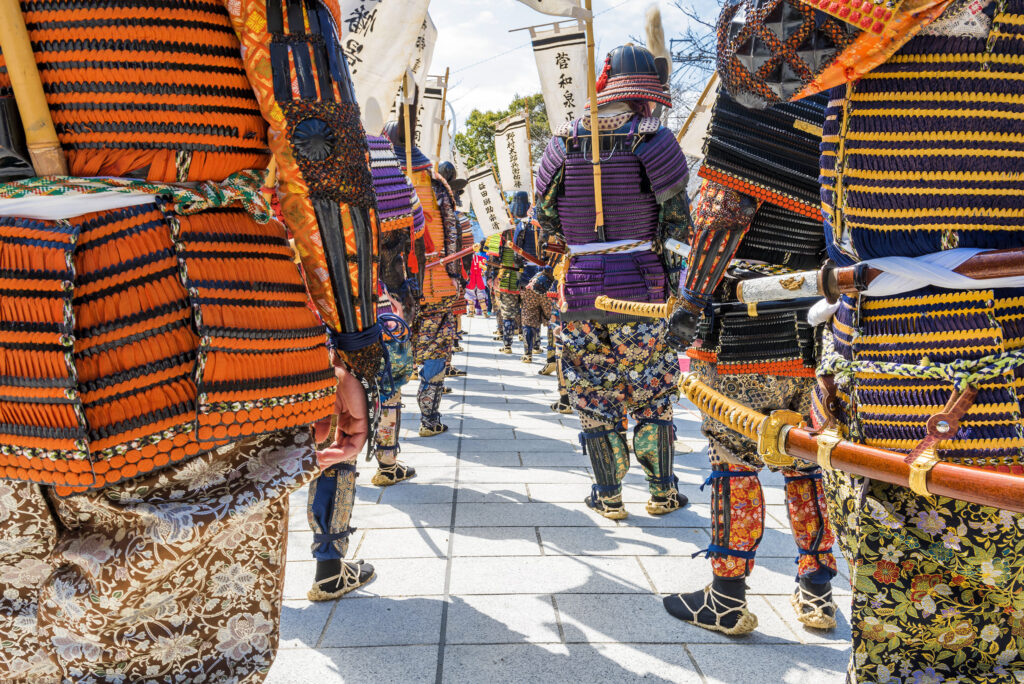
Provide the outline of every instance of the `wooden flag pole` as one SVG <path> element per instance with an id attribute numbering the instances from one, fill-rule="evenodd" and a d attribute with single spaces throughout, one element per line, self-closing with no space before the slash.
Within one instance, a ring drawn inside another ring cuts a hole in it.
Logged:
<path id="1" fill-rule="evenodd" d="M 606 242 L 604 222 L 604 215 L 602 185 L 602 173 L 600 163 L 600 144 L 595 64 L 595 52 L 594 21 L 592 11 L 592 0 L 585 0 L 585 8 L 589 16 L 586 21 L 586 34 L 588 58 L 588 82 L 590 105 L 591 110 L 590 115 L 591 142 L 592 150 L 591 160 L 593 168 L 595 208 L 595 228 L 599 242 Z"/>
<path id="2" fill-rule="evenodd" d="M 446 121 L 446 101 L 450 72 L 450 67 L 447 67 L 444 79 L 441 107 L 441 122 L 438 137 L 436 155 L 436 166 L 439 166 L 441 159 L 441 151 Z"/>
<path id="3" fill-rule="evenodd" d="M 67 163 L 52 120 L 19 1 L 15 0 L 0 0 L 0 48 L 5 58 L 6 67 L 22 121 L 28 149 L 35 173 L 39 176 L 68 176 Z"/>
<path id="4" fill-rule="evenodd" d="M 409 71 L 407 70 L 403 79 L 403 93 L 402 102 L 404 118 L 404 137 L 407 168 L 406 174 L 410 181 L 413 182 L 412 153 L 413 142 L 412 137 L 410 117 L 409 90 Z"/>

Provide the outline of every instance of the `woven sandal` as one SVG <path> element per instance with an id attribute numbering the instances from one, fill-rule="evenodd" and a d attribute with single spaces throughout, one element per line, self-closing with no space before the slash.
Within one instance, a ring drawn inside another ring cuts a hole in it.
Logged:
<path id="1" fill-rule="evenodd" d="M 556 413 L 568 415 L 573 413 L 573 409 L 569 404 L 560 400 L 550 405 L 551 410 L 555 411 Z"/>
<path id="2" fill-rule="evenodd" d="M 510 346 L 506 345 L 499 349 L 499 351 L 503 354 L 508 354 L 508 355 L 512 354 L 512 350 Z"/>
<path id="3" fill-rule="evenodd" d="M 608 519 L 615 520 L 621 520 L 628 517 L 628 513 L 621 502 L 614 504 L 610 504 L 599 499 L 592 494 L 583 501 L 588 507 L 596 513 Z"/>
<path id="4" fill-rule="evenodd" d="M 433 437 L 444 433 L 448 431 L 448 426 L 438 422 L 434 423 L 428 424 L 421 424 L 419 432 L 419 437 Z"/>
<path id="5" fill-rule="evenodd" d="M 716 590 L 709 584 L 699 595 L 704 598 L 699 605 L 691 605 L 688 601 L 693 595 L 679 594 L 667 597 L 664 601 L 666 608 L 673 616 L 686 622 L 712 631 L 716 631 L 732 636 L 748 634 L 758 627 L 758 618 L 747 609 L 747 601 L 733 598 Z M 689 618 L 682 617 L 669 608 L 669 600 L 677 600 L 693 616 Z M 707 611 L 714 616 L 714 623 L 705 623 L 698 620 L 701 613 Z M 729 627 L 722 624 L 722 619 L 733 614 L 737 614 L 737 619 L 733 626 Z"/>
<path id="6" fill-rule="evenodd" d="M 445 377 L 465 377 L 468 373 L 465 371 L 451 366 L 446 369 Z"/>
<path id="7" fill-rule="evenodd" d="M 314 582 L 314 586 L 307 593 L 308 600 L 315 602 L 334 600 L 368 583 L 375 578 L 375 571 L 372 565 L 366 564 L 362 561 L 353 562 L 341 561 L 341 570 L 338 575 Z"/>
<path id="8" fill-rule="evenodd" d="M 548 376 L 553 375 L 556 371 L 556 364 L 553 362 L 549 362 L 537 373 L 540 375 L 544 375 Z"/>
<path id="9" fill-rule="evenodd" d="M 396 462 L 396 463 L 390 466 L 379 466 L 377 471 L 371 480 L 372 484 L 379 487 L 387 487 L 412 478 L 416 476 L 416 470 L 410 466 Z"/>
<path id="10" fill-rule="evenodd" d="M 532 364 L 533 358 L 532 360 L 532 355 L 526 354 L 521 357 L 521 361 L 526 364 Z"/>
<path id="11" fill-rule="evenodd" d="M 832 593 L 831 586 L 825 595 L 819 596 L 807 591 L 803 586 L 798 584 L 797 589 L 791 597 L 790 601 L 796 613 L 797 619 L 806 626 L 817 629 L 826 630 L 832 630 L 837 626 L 836 615 L 838 609 L 837 605 L 832 599 Z"/>
<path id="12" fill-rule="evenodd" d="M 647 513 L 653 516 L 661 516 L 666 515 L 682 508 L 688 503 L 688 498 L 681 496 L 677 491 L 673 491 L 664 497 L 658 496 L 652 496 L 646 504 Z"/>

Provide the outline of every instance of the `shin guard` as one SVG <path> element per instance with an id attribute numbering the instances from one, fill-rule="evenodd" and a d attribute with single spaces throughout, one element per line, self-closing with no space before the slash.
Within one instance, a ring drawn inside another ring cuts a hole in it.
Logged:
<path id="1" fill-rule="evenodd" d="M 522 328 L 525 354 L 529 355 L 532 354 L 536 343 L 539 330 L 533 327 L 525 326 Z"/>
<path id="2" fill-rule="evenodd" d="M 355 530 L 350 525 L 355 496 L 356 476 L 356 465 L 352 463 L 343 463 L 332 466 L 321 473 L 310 485 L 307 508 L 308 521 L 313 534 L 312 554 L 317 561 L 342 560 L 347 552 L 350 536 Z"/>
<path id="3" fill-rule="evenodd" d="M 788 516 L 793 536 L 799 551 L 797 579 L 819 584 L 828 583 L 838 572 L 832 549 L 835 538 L 829 521 L 820 469 L 809 472 L 784 470 Z"/>
<path id="4" fill-rule="evenodd" d="M 712 541 L 706 553 L 711 559 L 714 576 L 728 578 L 747 577 L 753 568 L 756 551 L 763 536 L 765 511 L 761 486 L 756 471 L 746 466 L 726 465 L 715 467 L 701 489 L 710 484 L 712 488 L 711 504 L 712 518 Z"/>
<path id="5" fill-rule="evenodd" d="M 640 419 L 634 431 L 633 446 L 635 454 L 645 473 L 649 486 L 650 493 L 654 496 L 664 497 L 677 490 L 677 479 L 673 474 L 674 458 L 675 428 L 673 420 Z"/>
<path id="6" fill-rule="evenodd" d="M 503 319 L 501 329 L 503 342 L 506 346 L 511 347 L 514 335 L 516 322 L 513 320 L 507 319 Z"/>
<path id="7" fill-rule="evenodd" d="M 621 482 L 629 467 L 629 456 L 626 444 L 619 433 L 612 429 L 582 431 L 579 438 L 585 454 L 589 456 L 596 480 L 595 491 L 603 501 L 614 500 L 618 501 L 621 496 Z"/>
<path id="8" fill-rule="evenodd" d="M 432 425 L 440 422 L 439 406 L 444 387 L 443 381 L 437 381 L 425 382 L 421 383 L 420 390 L 417 397 L 421 413 L 421 424 L 426 425 Z"/>
<path id="9" fill-rule="evenodd" d="M 391 466 L 396 462 L 398 451 L 398 441 L 401 423 L 401 400 L 396 396 L 389 403 L 382 405 L 381 418 L 375 437 L 378 446 L 377 451 L 377 459 L 380 466 Z"/>

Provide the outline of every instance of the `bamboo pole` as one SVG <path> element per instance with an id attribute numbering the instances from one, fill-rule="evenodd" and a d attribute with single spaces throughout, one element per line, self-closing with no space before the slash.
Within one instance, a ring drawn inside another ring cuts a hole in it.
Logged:
<path id="1" fill-rule="evenodd" d="M 600 141 L 596 83 L 594 22 L 592 10 L 592 0 L 585 0 L 585 8 L 589 16 L 586 21 L 586 32 L 588 59 L 587 67 L 589 95 L 591 111 L 590 116 L 591 142 L 592 150 L 591 160 L 593 168 L 595 208 L 595 228 L 598 240 L 602 242 L 606 241 L 604 222 L 604 215 L 602 185 L 602 173 L 600 163 Z"/>
<path id="2" fill-rule="evenodd" d="M 530 129 L 530 114 L 527 108 L 524 113 L 526 129 L 528 160 L 528 169 L 530 177 L 530 187 L 529 191 L 531 206 L 535 201 L 535 180 L 533 174 L 532 139 Z"/>
<path id="3" fill-rule="evenodd" d="M 677 142 L 682 142 L 682 140 L 688 130 L 704 99 L 708 94 L 712 86 L 717 86 L 718 82 L 717 72 L 712 75 L 688 116 L 684 124 L 680 129 L 676 137 Z"/>
<path id="4" fill-rule="evenodd" d="M 404 135 L 406 164 L 406 174 L 412 184 L 413 181 L 412 154 L 413 141 L 411 129 L 409 93 L 410 81 L 409 71 L 407 70 L 403 79 L 403 94 L 402 101 L 404 124 Z"/>
<path id="5" fill-rule="evenodd" d="M 67 164 L 50 113 L 32 47 L 18 0 L 0 0 L 0 44 L 24 129 L 28 149 L 35 173 L 39 176 L 68 176 Z"/>
<path id="6" fill-rule="evenodd" d="M 530 179 L 530 185 L 529 194 L 531 207 L 535 204 L 532 149 L 530 130 L 530 118 L 529 111 L 527 108 L 524 112 L 524 116 L 526 131 L 528 159 L 528 167 Z M 538 256 L 542 256 L 543 252 L 540 242 L 539 224 L 535 223 L 533 227 L 535 242 L 535 249 Z"/>
<path id="7" fill-rule="evenodd" d="M 446 67 L 442 97 L 441 108 L 441 121 L 438 136 L 436 155 L 436 166 L 440 165 L 441 151 L 445 127 L 446 119 L 447 92 L 448 88 L 450 72 L 450 67 Z"/>

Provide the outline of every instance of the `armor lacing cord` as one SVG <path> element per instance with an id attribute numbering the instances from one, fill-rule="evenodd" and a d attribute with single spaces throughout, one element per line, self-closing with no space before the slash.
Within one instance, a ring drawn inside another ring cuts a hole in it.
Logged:
<path id="1" fill-rule="evenodd" d="M 807 480 L 812 481 L 821 481 L 823 477 L 820 471 L 815 473 L 810 473 L 805 475 L 789 477 L 790 476 L 784 476 L 785 484 Z"/>
<path id="2" fill-rule="evenodd" d="M 417 277 L 411 277 L 404 281 L 400 286 L 398 292 L 399 296 L 403 298 L 407 294 L 415 294 L 419 292 L 419 285 Z"/>
<path id="3" fill-rule="evenodd" d="M 395 342 L 403 343 L 411 339 L 411 331 L 407 323 L 400 317 L 394 314 L 385 313 L 379 315 L 377 325 L 364 332 L 371 333 L 365 337 L 370 340 L 367 344 L 372 344 L 374 340 L 372 332 L 376 327 L 379 331 L 379 341 L 384 342 L 385 335 Z M 388 385 L 391 394 L 396 393 L 390 351 L 386 345 L 382 344 L 384 365 L 382 375 L 382 385 Z M 354 344 L 363 339 L 358 337 L 345 343 Z M 330 336 L 333 342 L 334 332 Z M 358 345 L 355 349 L 363 348 Z M 363 332 L 356 335 L 362 336 Z M 345 351 L 351 350 L 341 349 Z"/>
<path id="4" fill-rule="evenodd" d="M 735 471 L 713 471 L 706 479 L 699 489 L 702 491 L 716 479 L 746 477 L 756 477 L 758 476 L 757 472 Z"/>
<path id="5" fill-rule="evenodd" d="M 642 418 L 637 420 L 635 431 L 640 429 L 643 425 L 652 424 L 662 426 L 670 426 L 673 430 L 673 437 L 675 437 L 676 427 L 673 420 L 666 419 Z"/>
<path id="6" fill-rule="evenodd" d="M 756 552 L 750 551 L 733 550 L 726 547 L 720 546 L 715 544 L 711 544 L 705 549 L 696 552 L 691 555 L 691 558 L 696 558 L 702 555 L 708 559 L 712 553 L 740 558 L 747 560 L 753 560 L 756 556 Z"/>
<path id="7" fill-rule="evenodd" d="M 338 463 L 331 466 L 324 470 L 323 475 L 333 475 L 335 471 L 340 471 L 356 473 L 358 477 L 357 469 L 357 465 L 354 463 L 343 462 L 345 463 Z"/>
<path id="8" fill-rule="evenodd" d="M 170 208 L 178 215 L 189 215 L 239 203 L 257 223 L 265 224 L 272 218 L 272 210 L 262 191 L 267 171 L 250 169 L 234 173 L 221 182 L 206 181 L 194 185 L 161 183 L 130 178 L 83 178 L 67 176 L 55 177 L 37 177 L 0 184 L 0 199 L 18 199 L 30 196 L 57 196 L 76 194 L 120 193 L 124 194 L 141 193 L 156 195 L 168 198 Z"/>
<path id="9" fill-rule="evenodd" d="M 945 363 L 934 363 L 927 360 L 921 364 L 908 364 L 862 360 L 848 360 L 834 352 L 827 355 L 820 365 L 817 375 L 834 375 L 840 384 L 848 384 L 853 381 L 856 373 L 864 373 L 895 376 L 900 378 L 937 380 L 951 383 L 956 391 L 963 391 L 971 387 L 976 388 L 983 383 L 1024 367 L 1024 349 L 1016 349 L 975 359 L 959 359 Z"/>
<path id="10" fill-rule="evenodd" d="M 330 543 L 347 539 L 353 533 L 357 531 L 357 528 L 349 526 L 344 531 L 336 533 L 313 534 L 313 543 L 318 546 L 318 550 L 323 551 L 327 551 Z"/>
<path id="11" fill-rule="evenodd" d="M 383 313 L 378 316 L 378 322 L 382 327 L 382 334 L 386 336 L 392 341 L 399 342 L 406 342 L 412 334 L 409 326 L 404 319 L 397 315 L 392 313 Z"/>
<path id="12" fill-rule="evenodd" d="M 618 430 L 612 428 L 596 431 L 584 431 L 579 435 L 579 439 L 583 452 L 584 457 L 588 455 L 587 444 L 587 439 L 594 439 L 613 434 L 618 434 Z"/>
<path id="13" fill-rule="evenodd" d="M 650 483 L 653 484 L 668 488 L 672 488 L 678 490 L 678 483 L 679 481 L 678 476 L 673 475 L 669 477 L 662 477 L 649 480 Z"/>
<path id="14" fill-rule="evenodd" d="M 363 331 L 348 333 L 343 333 L 331 330 L 328 331 L 329 343 L 331 347 L 340 351 L 357 351 L 383 339 L 383 329 L 380 323 L 377 323 Z"/>

